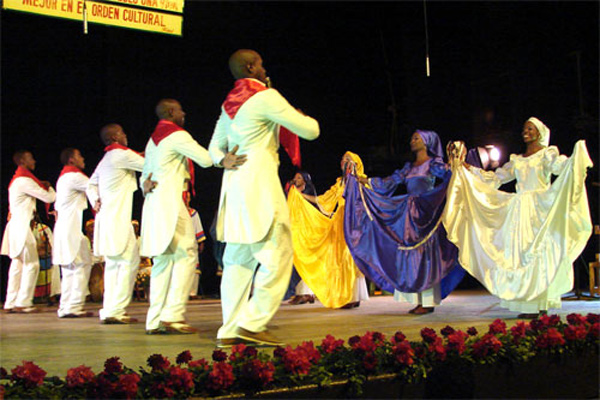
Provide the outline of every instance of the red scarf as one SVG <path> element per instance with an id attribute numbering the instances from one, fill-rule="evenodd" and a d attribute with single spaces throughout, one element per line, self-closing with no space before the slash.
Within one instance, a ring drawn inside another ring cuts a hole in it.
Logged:
<path id="1" fill-rule="evenodd" d="M 48 191 L 49 187 L 41 182 L 31 171 L 21 166 L 18 166 L 9 184 L 9 189 L 14 180 L 20 177 L 27 177 L 31 179 L 43 189 Z M 46 203 L 45 205 L 46 217 L 48 217 L 50 207 L 50 203 Z"/>
<path id="2" fill-rule="evenodd" d="M 64 166 L 60 173 L 59 178 L 63 176 L 64 174 L 69 173 L 80 173 L 87 177 L 87 176 L 82 170 L 77 167 L 71 165 L 67 165 L 65 166 Z"/>
<path id="3" fill-rule="evenodd" d="M 184 129 L 173 122 L 165 119 L 161 119 L 157 125 L 154 132 L 151 136 L 151 139 L 157 147 L 161 141 L 173 133 Z M 192 196 L 195 196 L 195 171 L 193 162 L 187 157 L 188 170 L 190 177 Z"/>
<path id="4" fill-rule="evenodd" d="M 139 155 L 141 155 L 141 154 L 129 148 L 118 143 L 115 142 L 105 147 L 103 151 L 108 152 L 112 150 L 119 149 L 126 150 L 130 150 Z"/>
<path id="5" fill-rule="evenodd" d="M 223 104 L 223 108 L 229 117 L 233 119 L 242 105 L 255 94 L 268 89 L 265 85 L 252 79 L 240 79 L 235 82 L 234 87 L 227 96 Z M 282 145 L 290 157 L 294 165 L 300 168 L 301 164 L 300 144 L 298 136 L 294 134 L 283 126 L 280 126 L 279 135 L 280 144 Z"/>
<path id="6" fill-rule="evenodd" d="M 42 188 L 47 191 L 48 190 L 48 186 L 44 184 L 29 170 L 24 167 L 20 166 L 18 166 L 9 184 L 9 189 L 14 180 L 20 177 L 27 177 L 31 179 Z"/>

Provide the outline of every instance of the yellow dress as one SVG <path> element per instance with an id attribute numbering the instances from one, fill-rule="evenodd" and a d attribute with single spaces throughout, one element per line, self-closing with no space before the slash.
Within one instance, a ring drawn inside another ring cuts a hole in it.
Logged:
<path id="1" fill-rule="evenodd" d="M 353 260 L 344 238 L 344 200 L 343 195 L 345 184 L 342 178 L 338 178 L 335 184 L 325 193 L 317 198 L 319 208 L 314 207 L 293 185 L 287 199 L 289 208 L 294 252 L 294 265 L 302 279 L 314 293 L 324 306 L 331 308 L 338 308 L 352 302 L 354 287 L 357 278 L 360 274 Z M 362 161 L 356 154 L 348 152 L 355 165 L 356 174 L 364 177 Z"/>

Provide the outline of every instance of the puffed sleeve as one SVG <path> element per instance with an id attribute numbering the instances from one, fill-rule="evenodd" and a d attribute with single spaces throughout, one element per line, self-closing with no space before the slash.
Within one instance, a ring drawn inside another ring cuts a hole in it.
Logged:
<path id="1" fill-rule="evenodd" d="M 448 164 L 444 163 L 442 159 L 438 157 L 437 157 L 430 162 L 430 173 L 435 177 L 440 179 L 444 179 L 449 174 L 451 174 L 451 170 Z"/>
<path id="2" fill-rule="evenodd" d="M 511 153 L 510 160 L 501 167 L 498 168 L 494 171 L 486 171 L 482 169 L 472 166 L 468 167 L 471 173 L 482 181 L 491 186 L 497 189 L 502 185 L 515 179 L 514 162 L 513 163 L 514 154 Z"/>
<path id="3" fill-rule="evenodd" d="M 407 174 L 410 169 L 410 163 L 407 162 L 401 170 L 397 170 L 391 175 L 387 177 L 383 178 L 375 177 L 369 179 L 369 183 L 373 191 L 379 194 L 386 196 L 392 195 L 398 186 L 405 183 Z"/>
<path id="4" fill-rule="evenodd" d="M 568 157 L 560 154 L 558 148 L 555 146 L 548 146 L 545 150 L 543 157 L 543 162 L 544 170 L 549 174 L 559 175 L 562 171 L 564 167 L 566 162 L 568 161 Z"/>

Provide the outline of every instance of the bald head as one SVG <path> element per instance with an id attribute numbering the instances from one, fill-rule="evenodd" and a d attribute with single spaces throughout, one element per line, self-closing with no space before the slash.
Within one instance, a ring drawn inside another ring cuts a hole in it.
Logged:
<path id="1" fill-rule="evenodd" d="M 263 82 L 266 82 L 266 72 L 262 65 L 262 58 L 256 51 L 248 49 L 240 49 L 232 54 L 229 59 L 229 67 L 232 74 L 235 79 L 252 78 L 257 79 Z"/>
<path id="2" fill-rule="evenodd" d="M 160 119 L 168 120 L 177 124 L 178 126 L 183 127 L 185 120 L 185 113 L 182 109 L 181 104 L 177 100 L 173 99 L 161 99 L 155 108 L 156 116 Z"/>
<path id="3" fill-rule="evenodd" d="M 100 137 L 103 143 L 107 146 L 118 141 L 119 136 L 123 133 L 122 127 L 115 123 L 111 123 L 106 125 L 101 129 L 100 133 Z"/>

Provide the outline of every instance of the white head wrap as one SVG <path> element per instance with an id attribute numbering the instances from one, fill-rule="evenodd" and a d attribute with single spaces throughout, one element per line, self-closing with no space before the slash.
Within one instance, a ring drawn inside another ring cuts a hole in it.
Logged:
<path id="1" fill-rule="evenodd" d="M 538 119 L 535 117 L 531 117 L 526 121 L 533 123 L 538 130 L 540 134 L 539 140 L 540 144 L 541 144 L 546 147 L 549 145 L 550 133 L 550 129 L 543 123 Z"/>

